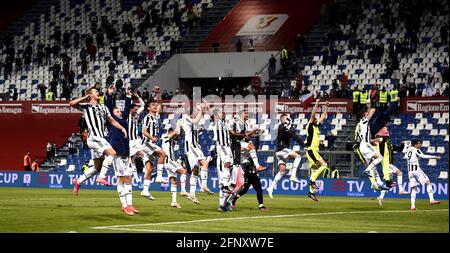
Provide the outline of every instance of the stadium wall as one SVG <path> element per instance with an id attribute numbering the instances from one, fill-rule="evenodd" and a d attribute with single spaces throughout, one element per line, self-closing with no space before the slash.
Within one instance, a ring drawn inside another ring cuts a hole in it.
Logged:
<path id="1" fill-rule="evenodd" d="M 73 189 L 72 180 L 80 176 L 79 174 L 65 173 L 32 173 L 22 172 L 0 171 L 0 187 L 40 188 L 50 188 Z M 325 196 L 377 197 L 379 193 L 370 188 L 370 183 L 368 179 L 322 179 L 315 181 L 319 187 L 318 195 Z M 300 184 L 292 182 L 287 177 L 280 180 L 273 194 L 306 195 L 309 190 L 308 178 L 300 178 Z M 448 200 L 448 180 L 435 180 L 432 184 L 436 200 Z M 97 174 L 83 184 L 82 189 L 116 190 L 116 187 L 106 187 L 96 182 Z M 151 191 L 169 191 L 170 186 L 167 184 L 157 184 L 153 182 L 150 188 Z M 398 195 L 397 186 L 388 192 L 386 196 L 394 198 L 410 198 L 410 195 Z M 214 191 L 218 191 L 218 177 L 211 177 L 208 181 L 208 187 Z M 419 186 L 419 192 L 416 198 L 425 199 L 429 199 L 425 187 Z M 261 178 L 262 189 L 264 190 L 271 184 L 272 178 Z M 107 179 L 113 186 L 117 185 L 117 176 L 108 176 Z M 131 184 L 138 190 L 138 183 L 134 177 Z M 407 181 L 404 184 L 405 189 L 410 190 Z M 255 194 L 254 188 L 250 188 L 249 193 Z M 197 189 L 200 192 L 200 182 Z M 142 183 L 142 175 L 140 175 Z"/>
<path id="2" fill-rule="evenodd" d="M 67 102 L 63 101 L 59 102 L 46 102 L 34 101 L 20 102 L 0 102 L 0 131 L 2 134 L 2 145 L 0 145 L 0 170 L 24 170 L 23 162 L 23 158 L 27 151 L 31 151 L 31 159 L 38 159 L 40 164 L 46 156 L 46 146 L 48 142 L 56 143 L 58 148 L 66 142 L 71 133 L 78 131 L 78 122 L 81 115 L 79 111 L 70 108 Z"/>
<path id="3" fill-rule="evenodd" d="M 260 72 L 267 64 L 272 54 L 276 55 L 277 51 L 267 51 L 265 52 L 252 52 L 230 53 L 215 53 L 193 54 L 177 54 L 172 57 L 148 79 L 144 82 L 143 87 L 149 87 L 164 84 L 164 89 L 170 90 L 174 90 L 180 87 L 179 78 L 207 78 L 230 77 L 250 77 L 254 76 L 255 72 Z"/>

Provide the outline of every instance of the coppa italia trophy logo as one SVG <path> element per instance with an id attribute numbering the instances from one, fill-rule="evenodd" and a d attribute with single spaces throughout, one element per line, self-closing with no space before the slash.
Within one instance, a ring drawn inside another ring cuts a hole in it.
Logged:
<path id="1" fill-rule="evenodd" d="M 275 16 L 269 16 L 265 17 L 260 17 L 259 20 L 257 27 L 258 31 L 259 30 L 263 29 L 271 25 L 271 23 L 275 21 L 275 20 L 279 18 Z"/>
<path id="2" fill-rule="evenodd" d="M 281 27 L 289 17 L 287 14 L 271 14 L 267 15 L 256 15 L 250 18 L 240 30 L 236 35 L 239 36 L 250 36 L 271 35 L 276 34 Z"/>

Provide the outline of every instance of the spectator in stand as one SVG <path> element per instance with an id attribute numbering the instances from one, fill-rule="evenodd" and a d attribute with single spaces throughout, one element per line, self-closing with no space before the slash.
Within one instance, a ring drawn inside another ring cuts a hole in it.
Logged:
<path id="1" fill-rule="evenodd" d="M 86 127 L 81 134 L 82 148 L 83 151 L 88 149 L 87 143 L 88 135 L 88 130 Z"/>
<path id="2" fill-rule="evenodd" d="M 262 82 L 261 78 L 257 72 L 255 72 L 255 74 L 251 81 L 252 93 L 255 95 L 260 94 L 262 87 Z"/>
<path id="3" fill-rule="evenodd" d="M 310 92 L 307 87 L 306 85 L 303 89 L 303 91 L 299 94 L 302 95 L 309 94 Z"/>
<path id="4" fill-rule="evenodd" d="M 242 43 L 240 39 L 239 37 L 235 45 L 236 47 L 236 52 L 242 52 Z"/>
<path id="5" fill-rule="evenodd" d="M 39 172 L 39 162 L 38 164 L 39 160 L 37 159 L 35 159 L 31 165 L 31 170 L 34 172 Z"/>
<path id="6" fill-rule="evenodd" d="M 448 42 L 448 35 L 449 37 L 448 31 L 449 29 L 448 24 L 446 21 L 440 28 L 441 43 L 444 45 L 446 45 Z"/>
<path id="7" fill-rule="evenodd" d="M 273 79 L 275 77 L 276 71 L 276 63 L 277 61 L 273 54 L 271 54 L 271 56 L 269 60 L 269 65 L 268 69 L 269 73 L 269 80 Z"/>
<path id="8" fill-rule="evenodd" d="M 28 153 L 24 156 L 24 167 L 25 171 L 31 171 L 31 166 L 32 162 L 31 161 L 30 152 L 26 152 Z"/>
<path id="9" fill-rule="evenodd" d="M 373 107 L 374 109 L 379 99 L 379 95 L 378 88 L 376 84 L 372 85 L 372 86 L 371 90 L 369 94 L 371 95 L 369 95 L 370 97 L 372 109 Z"/>
<path id="10" fill-rule="evenodd" d="M 343 88 L 347 87 L 348 83 L 348 77 L 345 72 L 342 72 L 342 74 L 339 80 L 340 82 L 341 88 Z"/>
<path id="11" fill-rule="evenodd" d="M 143 90 L 142 94 L 142 98 L 144 102 L 148 101 L 150 97 L 150 95 L 147 88 L 145 87 Z"/>
<path id="12" fill-rule="evenodd" d="M 52 151 L 53 147 L 51 143 L 49 141 L 46 147 L 47 159 L 47 161 L 53 161 L 53 156 Z"/>
<path id="13" fill-rule="evenodd" d="M 89 46 L 88 51 L 88 53 L 92 62 L 94 62 L 96 60 L 97 48 L 95 44 L 93 43 Z"/>
<path id="14" fill-rule="evenodd" d="M 109 73 L 110 75 L 114 75 L 115 73 L 116 64 L 115 64 L 114 60 L 111 60 L 109 64 L 108 65 Z"/>
<path id="15" fill-rule="evenodd" d="M 299 72 L 296 77 L 295 79 L 296 81 L 296 85 L 294 97 L 297 96 L 301 93 L 303 86 L 303 82 L 304 78 L 302 72 Z"/>
<path id="16" fill-rule="evenodd" d="M 416 96 L 416 84 L 411 82 L 411 84 L 410 82 L 407 88 L 408 90 L 408 97 L 412 97 Z"/>
<path id="17" fill-rule="evenodd" d="M 45 99 L 47 86 L 44 84 L 42 83 L 37 86 L 40 92 L 41 98 L 40 96 L 40 100 L 43 100 L 44 102 Z"/>
<path id="18" fill-rule="evenodd" d="M 249 41 L 249 50 L 248 48 L 249 52 L 254 52 L 255 50 L 254 41 L 252 37 Z"/>
<path id="19" fill-rule="evenodd" d="M 436 89 L 436 91 L 434 95 L 432 96 L 437 97 L 441 97 L 442 96 L 440 92 L 440 89 Z"/>
<path id="20" fill-rule="evenodd" d="M 76 138 L 75 137 L 75 133 L 72 133 L 70 137 L 68 138 L 68 142 L 69 154 L 72 155 L 76 153 L 77 153 L 77 151 L 75 147 Z"/>
<path id="21" fill-rule="evenodd" d="M 287 71 L 289 63 L 289 57 L 287 48 L 284 46 L 283 45 L 280 54 L 280 60 L 282 68 L 283 76 L 285 77 L 287 75 Z"/>
<path id="22" fill-rule="evenodd" d="M 123 86 L 123 81 L 118 74 L 117 78 L 118 78 L 115 83 L 115 87 L 117 92 L 120 93 L 124 90 L 122 90 Z"/>
<path id="23" fill-rule="evenodd" d="M 152 47 L 149 47 L 146 53 L 146 56 L 148 64 L 151 64 L 155 56 L 155 52 Z"/>
<path id="24" fill-rule="evenodd" d="M 16 87 L 13 88 L 13 93 L 12 97 L 13 101 L 17 101 L 18 97 L 18 92 Z"/>
<path id="25" fill-rule="evenodd" d="M 321 64 L 323 65 L 327 65 L 328 61 L 328 58 L 329 52 L 327 47 L 324 47 L 322 51 L 322 60 Z"/>
<path id="26" fill-rule="evenodd" d="M 442 93 L 442 96 L 444 96 L 448 97 L 449 95 L 449 87 L 450 86 L 446 85 Z"/>

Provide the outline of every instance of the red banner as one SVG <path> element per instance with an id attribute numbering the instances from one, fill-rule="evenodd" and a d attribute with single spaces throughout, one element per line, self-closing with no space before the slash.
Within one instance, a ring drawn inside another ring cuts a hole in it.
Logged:
<path id="1" fill-rule="evenodd" d="M 23 103 L 1 103 L 0 106 L 0 114 L 20 114 L 24 113 L 24 108 Z"/>
<path id="2" fill-rule="evenodd" d="M 79 114 L 82 112 L 74 108 L 70 107 L 68 101 L 66 104 L 64 101 L 56 102 L 42 102 L 28 101 L 16 102 L 9 102 L 11 103 L 3 102 L 0 103 L 0 114 L 4 115 L 19 114 L 34 114 L 32 115 L 41 114 L 59 115 L 70 114 Z"/>
<path id="3" fill-rule="evenodd" d="M 313 107 L 315 102 L 311 103 L 307 109 L 305 110 L 301 102 L 299 101 L 281 101 L 276 103 L 275 108 L 276 112 L 279 113 L 283 112 L 290 113 L 311 113 Z M 331 99 L 327 102 L 329 102 L 328 111 L 330 113 L 352 113 L 352 105 L 350 99 Z M 321 101 L 317 110 L 317 113 L 321 113 L 323 108 L 327 101 Z"/>
<path id="4" fill-rule="evenodd" d="M 449 104 L 448 97 L 415 97 L 411 98 L 403 98 L 401 102 L 401 112 L 406 113 L 423 113 L 432 112 L 430 113 L 439 112 L 449 112 Z"/>

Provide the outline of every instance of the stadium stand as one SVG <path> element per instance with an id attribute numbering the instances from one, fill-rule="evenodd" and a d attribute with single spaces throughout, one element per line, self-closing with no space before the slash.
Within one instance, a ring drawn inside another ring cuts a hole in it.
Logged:
<path id="1" fill-rule="evenodd" d="M 170 54 L 175 41 L 180 40 L 181 36 L 185 34 L 188 27 L 188 13 L 191 9 L 195 18 L 214 5 L 212 0 L 184 1 L 143 1 L 139 0 L 127 1 L 102 1 L 98 0 L 86 1 L 65 0 L 52 5 L 46 14 L 41 14 L 38 20 L 29 24 L 20 35 L 14 37 L 11 42 L 15 51 L 11 68 L 11 75 L 0 78 L 0 93 L 5 93 L 17 87 L 18 91 L 18 100 L 36 100 L 40 99 L 38 87 L 39 84 L 49 85 L 53 78 L 51 64 L 38 64 L 39 50 L 45 51 L 44 47 L 51 46 L 50 50 L 53 64 L 56 60 L 64 68 L 63 59 L 53 54 L 66 54 L 70 62 L 69 69 L 73 69 L 75 73 L 75 86 L 72 91 L 72 97 L 78 97 L 88 85 L 98 81 L 105 85 L 108 76 L 112 75 L 115 81 L 120 77 L 125 83 L 129 82 L 133 85 L 141 84 Z M 88 36 L 92 37 L 97 48 L 96 57 L 87 56 L 88 70 L 86 74 L 82 69 L 82 54 L 87 55 L 83 50 L 83 43 Z M 108 70 L 108 65 L 113 58 L 113 47 L 119 48 L 119 57 L 115 63 L 115 68 L 112 72 Z M 31 51 L 30 55 L 31 59 L 30 64 L 23 63 L 19 64 L 15 59 L 27 54 L 27 50 Z M 122 31 L 125 23 L 131 24 L 133 32 L 128 36 Z M 147 60 L 145 54 L 150 46 L 154 49 L 155 58 Z M 5 48 L 0 57 L 1 61 L 6 61 L 9 51 Z M 67 46 L 62 38 L 67 31 L 69 35 Z M 63 90 L 62 85 L 58 85 L 57 94 L 62 94 Z M 142 28 L 145 32 L 140 32 L 140 27 L 151 24 L 152 28 Z M 98 40 L 99 33 L 103 39 L 103 43 Z M 62 77 L 63 71 L 54 76 Z M 95 15 L 99 21 L 91 21 Z M 143 12 L 142 17 L 138 13 L 138 9 Z M 58 95 L 55 100 L 63 100 Z M 54 44 L 58 45 L 55 53 Z M 144 12 L 151 9 L 151 13 Z M 78 33 L 78 39 L 74 38 Z"/>

